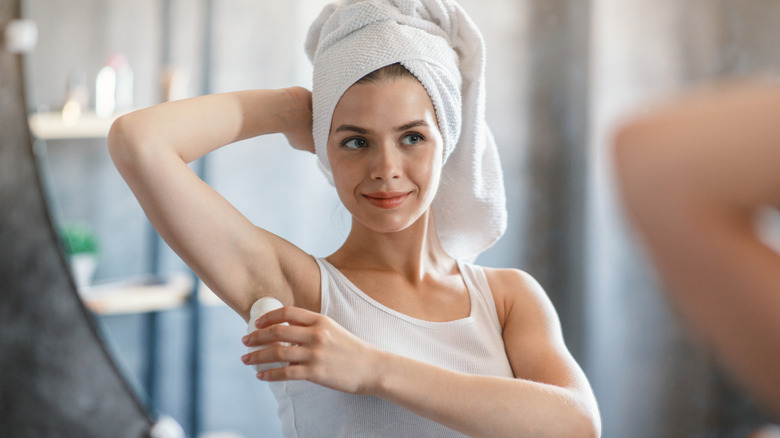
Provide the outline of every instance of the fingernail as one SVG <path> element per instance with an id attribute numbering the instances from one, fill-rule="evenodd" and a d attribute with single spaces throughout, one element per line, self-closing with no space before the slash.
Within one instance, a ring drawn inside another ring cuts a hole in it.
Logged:
<path id="1" fill-rule="evenodd" d="M 264 380 L 265 374 L 264 372 L 258 372 L 256 375 L 257 378 L 261 380 Z"/>
<path id="2" fill-rule="evenodd" d="M 242 343 L 246 345 L 247 344 L 249 339 L 248 335 L 242 338 Z"/>
<path id="3" fill-rule="evenodd" d="M 249 359 L 248 355 L 245 355 L 241 357 L 242 362 L 246 364 L 247 363 Z"/>

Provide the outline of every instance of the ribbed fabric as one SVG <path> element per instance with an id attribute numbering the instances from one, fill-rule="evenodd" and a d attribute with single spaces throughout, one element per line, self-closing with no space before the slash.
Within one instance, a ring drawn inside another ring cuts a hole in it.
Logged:
<path id="1" fill-rule="evenodd" d="M 482 267 L 464 263 L 458 265 L 469 292 L 471 307 L 470 315 L 466 318 L 444 322 L 434 322 L 417 319 L 388 308 L 362 292 L 331 264 L 323 259 L 317 259 L 321 274 L 321 313 L 330 317 L 358 337 L 386 351 L 461 372 L 479 375 L 514 377 L 507 358 L 494 302 Z M 354 395 L 332 390 L 309 382 L 290 381 L 269 383 L 278 402 L 283 434 L 287 438 L 332 437 L 460 437 L 464 435 L 415 414 L 401 407 L 375 397 Z"/>

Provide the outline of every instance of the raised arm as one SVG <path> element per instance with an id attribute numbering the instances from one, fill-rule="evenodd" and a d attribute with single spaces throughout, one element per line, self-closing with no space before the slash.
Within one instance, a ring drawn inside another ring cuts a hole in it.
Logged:
<path id="1" fill-rule="evenodd" d="M 294 147 L 312 151 L 310 93 L 301 87 L 281 90 L 255 90 L 206 96 L 161 104 L 122 116 L 113 124 L 109 136 L 109 149 L 114 163 L 132 190 L 154 227 L 171 247 L 219 297 L 247 320 L 252 302 L 263 296 L 274 296 L 286 304 L 317 310 L 319 305 L 317 290 L 319 286 L 318 269 L 314 260 L 292 244 L 254 225 L 214 190 L 196 176 L 186 164 L 220 147 L 246 138 L 273 133 L 284 133 Z"/>
<path id="2" fill-rule="evenodd" d="M 645 241 L 650 254 L 668 286 L 671 297 L 691 325 L 748 387 L 776 413 L 780 414 L 780 267 L 780 255 L 762 242 L 755 227 L 756 213 L 764 206 L 780 207 L 780 87 L 742 84 L 691 96 L 631 120 L 622 127 L 616 138 L 615 158 L 623 199 L 630 215 Z"/>

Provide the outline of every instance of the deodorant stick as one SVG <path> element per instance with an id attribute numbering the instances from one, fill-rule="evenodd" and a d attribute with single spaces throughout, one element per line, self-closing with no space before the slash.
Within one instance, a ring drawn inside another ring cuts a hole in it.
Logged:
<path id="1" fill-rule="evenodd" d="M 247 328 L 247 334 L 249 334 L 256 330 L 255 323 L 262 315 L 276 309 L 283 307 L 283 304 L 277 299 L 270 297 L 263 297 L 256 301 L 252 306 L 250 312 L 250 317 Z M 286 365 L 286 363 L 275 362 L 275 363 L 257 364 L 253 366 L 258 372 L 274 368 L 278 368 Z M 250 353 L 266 347 L 260 346 L 248 347 Z M 285 326 L 290 324 L 284 323 Z"/>

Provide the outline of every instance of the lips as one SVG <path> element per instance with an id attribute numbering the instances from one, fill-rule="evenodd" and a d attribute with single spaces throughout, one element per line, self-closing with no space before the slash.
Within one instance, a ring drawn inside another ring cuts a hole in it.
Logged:
<path id="1" fill-rule="evenodd" d="M 400 192 L 394 191 L 392 192 L 376 192 L 363 195 L 369 203 L 380 208 L 387 209 L 392 209 L 398 207 L 403 204 L 411 192 Z"/>

